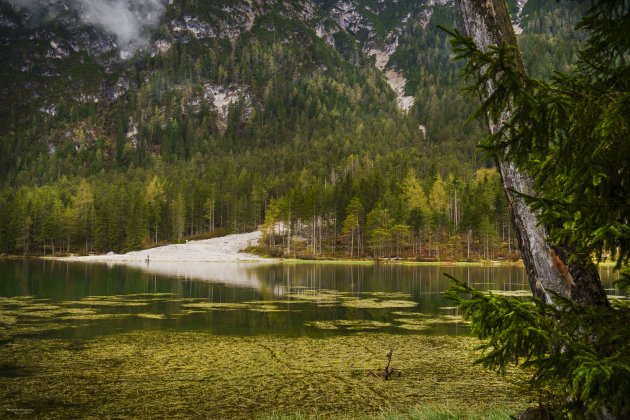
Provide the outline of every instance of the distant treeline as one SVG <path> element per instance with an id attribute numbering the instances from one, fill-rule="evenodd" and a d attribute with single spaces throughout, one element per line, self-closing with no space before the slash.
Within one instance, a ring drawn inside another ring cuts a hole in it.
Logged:
<path id="1" fill-rule="evenodd" d="M 225 177 L 219 177 L 198 160 L 167 167 L 158 163 L 158 169 L 131 171 L 104 179 L 62 179 L 52 185 L 3 189 L 0 193 L 0 252 L 15 254 L 45 254 L 55 252 L 88 252 L 128 251 L 184 239 L 208 237 L 219 232 L 243 232 L 262 227 L 264 235 L 262 246 L 275 255 L 362 257 L 413 257 L 437 259 L 462 258 L 496 258 L 512 236 L 497 173 L 491 169 L 481 169 L 465 178 L 450 175 L 421 180 L 410 167 L 401 178 L 387 176 L 393 171 L 384 171 L 384 162 L 350 157 L 343 172 L 319 180 L 304 170 L 283 186 L 284 194 L 277 194 L 281 183 L 243 169 L 239 171 L 226 169 Z"/>

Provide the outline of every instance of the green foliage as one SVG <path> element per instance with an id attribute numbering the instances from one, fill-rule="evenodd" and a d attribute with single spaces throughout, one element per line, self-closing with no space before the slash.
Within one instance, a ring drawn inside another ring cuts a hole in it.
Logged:
<path id="1" fill-rule="evenodd" d="M 467 60 L 463 72 L 471 81 L 468 91 L 476 95 L 491 85 L 493 90 L 476 114 L 504 124 L 499 132 L 487 138 L 483 147 L 491 153 L 514 162 L 533 177 L 536 196 L 525 196 L 541 222 L 549 227 L 550 238 L 558 244 L 567 244 L 583 257 L 594 252 L 601 258 L 606 251 L 617 257 L 617 269 L 627 265 L 630 254 L 630 187 L 627 181 L 630 177 L 628 162 L 630 127 L 627 122 L 630 111 L 630 66 L 627 61 L 630 45 L 630 10 L 626 1 L 602 0 L 595 3 L 577 26 L 587 31 L 588 36 L 575 67 L 565 74 L 557 73 L 548 81 L 533 78 L 522 71 L 521 58 L 515 46 L 502 44 L 481 52 L 472 40 L 454 31 L 452 45 L 459 58 Z M 541 393 L 540 402 L 557 417 L 596 418 L 611 416 L 624 419 L 630 415 L 630 333 L 627 327 L 630 316 L 628 301 L 615 302 L 610 306 L 594 306 L 576 303 L 555 294 L 553 305 L 534 298 L 519 300 L 479 292 L 454 279 L 449 295 L 461 308 L 464 318 L 471 321 L 473 334 L 485 342 L 479 346 L 484 355 L 477 362 L 488 368 L 503 372 L 510 363 L 525 368 L 531 375 L 530 386 Z M 625 272 L 620 285 L 627 288 L 628 278 Z M 483 231 L 491 226 L 482 218 Z"/>
<path id="2" fill-rule="evenodd" d="M 630 48 L 629 8 L 626 2 L 614 0 L 596 2 L 578 26 L 588 31 L 588 38 L 574 70 L 566 74 L 556 74 L 549 83 L 523 74 L 515 63 L 520 59 L 513 46 L 499 45 L 486 52 L 479 51 L 471 40 L 453 32 L 453 46 L 459 57 L 468 60 L 463 72 L 474 80 L 468 90 L 475 93 L 491 81 L 496 89 L 478 112 L 497 121 L 508 107 L 512 114 L 500 131 L 486 140 L 485 149 L 514 161 L 534 178 L 537 197 L 528 197 L 530 204 L 538 211 L 541 222 L 551 227 L 550 235 L 558 243 L 568 243 L 580 254 L 595 252 L 601 257 L 606 249 L 618 255 L 618 268 L 629 259 L 630 253 L 630 173 L 627 157 L 630 153 L 630 127 L 627 117 L 630 113 L 630 66 L 627 59 Z"/>
<path id="3" fill-rule="evenodd" d="M 476 362 L 487 368 L 503 373 L 509 365 L 517 365 L 527 370 L 531 375 L 530 386 L 533 391 L 538 391 L 547 408 L 563 417 L 569 414 L 577 418 L 593 418 L 605 409 L 618 418 L 624 418 L 630 415 L 630 330 L 626 327 L 630 317 L 630 306 L 627 301 L 614 302 L 610 307 L 579 304 L 556 295 L 553 306 L 535 298 L 519 299 L 480 292 L 450 277 L 455 282 L 446 294 L 460 306 L 464 319 L 471 321 L 473 335 L 485 342 L 478 347 L 484 354 Z"/>
<path id="4" fill-rule="evenodd" d="M 470 241 L 469 230 L 473 232 L 472 253 L 489 258 L 507 245 L 509 224 L 495 170 L 481 170 L 467 178 L 459 179 L 451 176 L 439 186 L 442 210 L 438 217 L 429 206 L 424 193 L 426 185 L 432 185 L 430 180 L 420 180 L 413 175 L 413 161 L 402 159 L 398 153 L 390 153 L 376 159 L 352 159 L 341 167 L 332 167 L 331 174 L 315 175 L 319 169 L 273 174 L 274 162 L 265 154 L 228 159 L 224 157 L 165 165 L 157 158 L 153 168 L 89 178 L 63 178 L 51 185 L 15 188 L 6 187 L 0 191 L 0 252 L 39 254 L 52 251 L 99 252 L 130 250 L 167 241 L 176 241 L 208 234 L 217 229 L 233 232 L 251 231 L 262 224 L 266 242 L 270 247 L 287 245 L 272 234 L 272 227 L 282 222 L 285 240 L 290 226 L 291 235 L 307 240 L 305 245 L 315 254 L 338 253 L 366 256 L 383 257 L 403 256 L 414 257 L 427 253 L 429 245 L 442 246 L 452 239 Z M 400 180 L 393 177 L 399 165 L 409 165 L 408 176 Z M 484 226 L 491 228 L 493 242 L 488 244 Z M 256 174 L 265 172 L 272 174 L 265 179 Z M 477 223 L 485 217 L 485 226 Z M 496 226 L 504 227 L 497 233 Z"/>
<path id="5" fill-rule="evenodd" d="M 620 288 L 620 290 L 627 292 L 625 293 L 630 293 L 630 271 L 629 269 L 625 269 L 619 273 L 620 275 L 620 279 L 615 282 L 616 286 Z"/>

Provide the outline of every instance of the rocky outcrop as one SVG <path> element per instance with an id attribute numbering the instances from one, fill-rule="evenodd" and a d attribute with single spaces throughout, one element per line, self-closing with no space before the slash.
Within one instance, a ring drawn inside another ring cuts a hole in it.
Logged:
<path id="1" fill-rule="evenodd" d="M 244 103 L 244 108 L 241 117 L 245 119 L 251 115 L 252 109 L 251 105 L 252 101 L 251 95 L 247 92 L 247 88 L 243 86 L 233 85 L 225 86 L 206 84 L 204 90 L 202 99 L 210 104 L 212 110 L 216 112 L 218 119 L 217 126 L 221 132 L 226 132 L 227 124 L 230 108 L 233 105 L 242 100 Z"/>

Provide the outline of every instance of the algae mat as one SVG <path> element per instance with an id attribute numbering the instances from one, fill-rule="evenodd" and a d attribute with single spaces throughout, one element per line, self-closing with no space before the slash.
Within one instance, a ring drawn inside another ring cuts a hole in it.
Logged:
<path id="1" fill-rule="evenodd" d="M 327 417 L 360 417 L 385 415 L 389 412 L 405 413 L 419 406 L 465 407 L 474 406 L 477 411 L 498 406 L 507 407 L 514 415 L 527 406 L 527 397 L 519 387 L 517 374 L 500 377 L 473 365 L 475 340 L 465 337 L 358 333 L 325 338 L 262 336 L 248 337 L 220 336 L 196 332 L 145 331 L 103 336 L 83 341 L 74 340 L 18 338 L 0 346 L 0 417 L 11 414 L 24 417 L 206 418 L 267 417 L 287 414 L 291 415 Z M 394 348 L 393 366 L 403 374 L 387 382 L 367 373 L 383 369 L 386 351 Z"/>

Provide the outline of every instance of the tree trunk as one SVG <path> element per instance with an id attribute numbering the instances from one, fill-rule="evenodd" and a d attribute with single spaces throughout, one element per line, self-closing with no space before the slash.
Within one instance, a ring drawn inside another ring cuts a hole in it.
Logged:
<path id="1" fill-rule="evenodd" d="M 501 177 L 504 191 L 508 201 L 511 217 L 532 291 L 534 295 L 548 302 L 552 301 L 551 291 L 580 302 L 606 306 L 608 302 L 597 269 L 586 255 L 580 262 L 567 264 L 569 252 L 565 248 L 551 247 L 547 240 L 546 228 L 538 225 L 536 215 L 516 192 L 533 195 L 532 178 L 519 170 L 513 162 L 508 161 L 501 156 L 497 156 L 496 161 Z M 497 45 L 503 42 L 510 45 L 517 45 L 516 39 L 504 0 L 457 0 L 457 5 L 462 21 L 464 33 L 472 38 L 479 50 L 487 50 L 490 45 Z M 506 109 L 501 119 L 497 121 L 488 118 L 488 128 L 492 134 L 497 133 L 510 115 L 510 110 Z M 494 91 L 493 83 L 488 83 L 479 93 L 483 101 Z M 525 71 L 520 55 L 517 54 L 515 65 L 525 76 Z"/>

